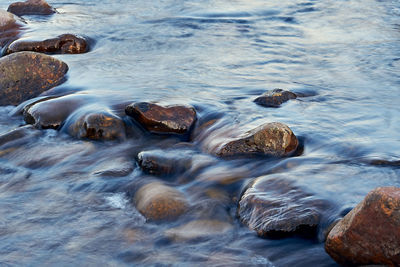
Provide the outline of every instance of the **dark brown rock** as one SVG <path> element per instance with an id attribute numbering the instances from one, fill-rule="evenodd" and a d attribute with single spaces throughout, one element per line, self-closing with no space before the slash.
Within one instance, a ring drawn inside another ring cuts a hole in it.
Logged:
<path id="1" fill-rule="evenodd" d="M 22 24 L 22 22 L 18 21 L 16 17 L 12 14 L 4 10 L 0 9 L 0 49 L 1 49 L 6 46 L 10 43 L 18 38 Z"/>
<path id="2" fill-rule="evenodd" d="M 370 192 L 361 203 L 360 203 L 339 222 L 333 228 L 329 234 L 325 244 L 325 248 L 329 255 L 339 263 L 346 265 L 364 265 L 381 264 L 389 266 L 400 266 L 400 188 L 392 187 L 380 187 Z"/>
<path id="3" fill-rule="evenodd" d="M 222 157 L 231 156 L 235 156 L 256 154 L 277 157 L 289 156 L 295 152 L 298 146 L 298 142 L 297 138 L 288 126 L 284 124 L 276 122 L 265 124 L 245 134 L 244 136 L 229 142 L 221 146 L 217 152 L 217 155 Z"/>
<path id="4" fill-rule="evenodd" d="M 194 124 L 196 120 L 196 113 L 195 109 L 191 107 L 181 106 L 171 106 L 163 107 L 155 104 L 143 102 L 139 103 L 128 105 L 125 110 L 127 115 L 131 116 L 150 132 L 159 133 L 167 133 L 184 134 L 188 133 Z"/>
<path id="5" fill-rule="evenodd" d="M 0 58 L 0 105 L 17 105 L 24 101 L 37 96 L 43 92 L 62 83 L 65 79 L 65 75 L 68 71 L 68 67 L 64 62 L 49 56 L 32 52 L 20 52 Z"/>
<path id="6" fill-rule="evenodd" d="M 9 45 L 5 54 L 9 54 L 22 51 L 30 51 L 42 53 L 53 54 L 75 54 L 84 53 L 88 51 L 89 47 L 87 40 L 85 38 L 71 34 L 64 34 L 55 38 L 49 39 L 42 41 L 37 41 L 17 40 L 13 42 Z"/>
<path id="7" fill-rule="evenodd" d="M 278 107 L 283 103 L 288 101 L 291 99 L 296 99 L 297 95 L 294 93 L 280 89 L 275 89 L 270 91 L 269 91 L 254 100 L 255 103 L 266 107 Z"/>
<path id="8" fill-rule="evenodd" d="M 55 9 L 50 6 L 46 1 L 42 0 L 28 0 L 24 2 L 17 2 L 10 4 L 8 8 L 8 12 L 12 13 L 19 16 L 28 15 L 50 15 L 56 13 Z"/>
<path id="9" fill-rule="evenodd" d="M 134 201 L 137 209 L 149 220 L 174 220 L 181 215 L 187 211 L 189 205 L 183 194 L 179 191 L 173 188 L 158 182 L 152 182 L 141 187 L 136 193 L 134 197 Z"/>
<path id="10" fill-rule="evenodd" d="M 238 214 L 241 221 L 251 229 L 256 231 L 258 235 L 269 237 L 284 236 L 290 234 L 296 233 L 314 237 L 316 231 L 321 219 L 322 213 L 330 204 L 328 201 L 318 199 L 311 194 L 294 185 L 293 182 L 281 179 L 273 179 L 266 177 L 261 177 L 256 179 L 253 183 L 244 193 L 239 203 Z"/>

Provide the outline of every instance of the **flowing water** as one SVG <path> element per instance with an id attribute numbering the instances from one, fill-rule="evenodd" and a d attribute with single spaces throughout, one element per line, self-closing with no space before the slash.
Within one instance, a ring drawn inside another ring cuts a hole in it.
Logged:
<path id="1" fill-rule="evenodd" d="M 237 201 L 242 189 L 255 177 L 267 175 L 293 181 L 316 196 L 333 202 L 337 208 L 326 211 L 325 217 L 331 222 L 356 205 L 372 189 L 379 186 L 400 186 L 400 171 L 398 167 L 370 164 L 371 160 L 398 160 L 400 153 L 400 2 L 387 0 L 284 0 L 278 1 L 208 0 L 102 1 L 84 0 L 67 1 L 55 0 L 49 2 L 60 12 L 50 17 L 28 16 L 22 38 L 51 38 L 64 33 L 75 33 L 90 37 L 93 41 L 92 50 L 87 54 L 55 56 L 69 64 L 68 80 L 54 91 L 86 95 L 90 108 L 111 109 L 122 115 L 125 102 L 150 101 L 165 104 L 189 104 L 195 107 L 199 116 L 198 126 L 189 142 L 163 136 L 131 135 L 124 142 L 96 142 L 74 139 L 62 131 L 48 130 L 30 130 L 27 137 L 0 146 L 0 265 L 97 265 L 284 266 L 337 266 L 325 252 L 322 241 L 297 237 L 278 239 L 262 239 L 241 223 L 236 216 Z M 280 159 L 219 159 L 207 152 L 215 143 L 273 120 L 287 124 L 305 145 L 301 156 Z M 183 192 L 190 201 L 190 212 L 176 221 L 160 223 L 147 222 L 131 202 L 136 182 L 144 180 L 161 180 Z M 136 166 L 135 157 L 142 150 L 162 150 L 177 158 L 190 157 L 193 165 L 179 174 L 163 178 L 146 175 Z M 219 219 L 232 225 L 227 231 L 191 241 L 172 240 L 166 237 L 169 229 L 182 225 L 191 219 Z M 287 102 L 277 109 L 261 107 L 252 102 L 260 94 L 272 88 L 283 88 L 312 95 Z M 5 133 L 24 123 L 22 117 L 9 115 L 14 107 L 0 107 L 0 132 Z M 200 128 L 201 123 L 216 119 L 210 127 Z M 0 0 L 0 8 L 6 9 L 10 1 Z"/>

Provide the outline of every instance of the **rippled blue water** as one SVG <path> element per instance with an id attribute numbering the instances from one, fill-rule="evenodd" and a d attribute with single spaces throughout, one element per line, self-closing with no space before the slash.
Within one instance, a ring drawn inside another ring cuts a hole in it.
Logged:
<path id="1" fill-rule="evenodd" d="M 190 104 L 196 107 L 200 118 L 215 117 L 221 118 L 211 130 L 194 138 L 192 146 L 185 147 L 185 151 L 194 157 L 194 167 L 170 184 L 186 193 L 195 208 L 203 205 L 206 199 L 193 193 L 199 189 L 220 188 L 219 182 L 228 177 L 240 177 L 244 184 L 251 178 L 266 174 L 296 181 L 319 196 L 335 202 L 339 210 L 327 211 L 328 217 L 337 218 L 341 210 L 353 207 L 372 189 L 378 186 L 400 185 L 399 169 L 365 164 L 370 159 L 396 160 L 400 158 L 400 15 L 400 1 L 353 0 L 291 1 L 164 0 L 160 1 L 78 1 L 50 1 L 59 13 L 50 17 L 26 16 L 27 25 L 22 38 L 46 38 L 69 32 L 85 35 L 94 40 L 93 48 L 88 54 L 55 56 L 69 64 L 68 81 L 56 89 L 90 95 L 92 104 L 112 108 L 121 103 L 140 101 L 156 101 L 163 104 Z M 226 266 L 245 265 L 304 266 L 336 266 L 324 250 L 321 242 L 296 238 L 278 240 L 260 239 L 235 218 L 235 204 L 227 205 L 227 220 L 235 227 L 230 233 L 191 243 L 165 241 L 164 231 L 181 223 L 152 224 L 146 222 L 130 202 L 129 187 L 131 182 L 146 177 L 137 167 L 132 173 L 116 178 L 98 175 L 99 171 L 120 166 L 119 161 L 135 165 L 134 155 L 144 149 L 166 149 L 176 142 L 162 139 L 146 143 L 133 138 L 121 143 L 104 143 L 74 140 L 61 132 L 46 129 L 11 146 L 3 145 L 0 152 L 0 262 L 6 265 L 172 265 Z M 304 152 L 300 157 L 271 161 L 259 159 L 226 161 L 217 159 L 204 152 L 217 141 L 274 120 L 285 123 L 304 141 Z M 272 88 L 284 88 L 299 92 L 312 92 L 316 95 L 287 102 L 280 109 L 269 109 L 253 104 L 252 99 Z M 6 132 L 24 123 L 21 117 L 10 117 L 11 107 L 0 107 L 0 132 Z M 7 8 L 9 1 L 0 0 L 0 8 Z"/>

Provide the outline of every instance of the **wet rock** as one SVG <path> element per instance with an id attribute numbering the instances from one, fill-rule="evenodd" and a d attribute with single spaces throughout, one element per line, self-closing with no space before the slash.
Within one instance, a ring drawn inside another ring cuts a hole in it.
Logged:
<path id="1" fill-rule="evenodd" d="M 196 120 L 196 113 L 195 109 L 191 107 L 181 106 L 170 106 L 164 107 L 151 103 L 142 102 L 140 103 L 132 104 L 127 106 L 125 110 L 126 114 L 132 117 L 137 121 L 145 128 L 149 131 L 155 133 L 165 133 L 184 134 L 188 133 L 193 126 Z"/>
<path id="2" fill-rule="evenodd" d="M 25 139 L 29 139 L 32 138 L 38 134 L 38 132 L 33 130 L 35 129 L 32 126 L 28 125 L 27 126 L 23 126 L 15 129 L 6 133 L 1 134 L 0 137 L 0 146 L 4 146 L 9 147 L 18 140 L 18 144 L 22 143 L 19 141 L 25 141 Z"/>
<path id="3" fill-rule="evenodd" d="M 189 205 L 184 196 L 181 192 L 173 188 L 163 184 L 159 182 L 152 182 L 141 187 L 136 193 L 134 197 L 134 201 L 137 209 L 149 220 L 173 220 L 175 219 L 187 211 Z"/>
<path id="4" fill-rule="evenodd" d="M 42 41 L 37 41 L 17 40 L 13 42 L 9 45 L 5 54 L 9 54 L 22 51 L 30 51 L 42 53 L 53 54 L 76 54 L 88 52 L 89 48 L 88 41 L 84 38 L 76 35 L 70 34 L 64 34 L 55 38 L 49 39 Z"/>
<path id="5" fill-rule="evenodd" d="M 291 156 L 296 150 L 299 143 L 297 138 L 289 127 L 284 124 L 276 122 L 265 124 L 247 133 L 243 136 L 237 139 L 222 145 L 217 152 L 217 155 L 223 157 L 232 156 L 249 155 L 254 154 L 278 157 Z"/>
<path id="6" fill-rule="evenodd" d="M 381 264 L 389 266 L 400 266 L 400 188 L 392 187 L 380 187 L 370 192 L 361 203 L 360 203 L 338 223 L 332 229 L 329 234 L 325 244 L 325 248 L 329 255 L 339 263 L 346 265 L 360 265 Z"/>
<path id="7" fill-rule="evenodd" d="M 13 14 L 1 9 L 0 10 L 0 50 L 3 46 L 4 47 L 17 38 L 20 32 L 20 30 L 22 23 L 16 19 L 16 18 Z"/>
<path id="8" fill-rule="evenodd" d="M 271 179 L 267 177 L 261 177 L 256 179 L 253 183 L 244 193 L 239 202 L 238 214 L 241 221 L 251 229 L 256 231 L 259 236 L 274 237 L 279 237 L 294 233 L 307 236 L 315 237 L 317 228 L 321 219 L 323 211 L 330 207 L 330 202 L 316 198 L 311 194 L 294 185 L 291 181 L 280 179 Z"/>
<path id="9" fill-rule="evenodd" d="M 108 160 L 97 166 L 95 172 L 94 170 L 93 175 L 105 177 L 121 177 L 129 175 L 132 172 L 134 168 L 132 161 L 122 157 L 118 158 L 115 158 L 111 161 Z"/>
<path id="10" fill-rule="evenodd" d="M 32 52 L 20 52 L 0 58 L 0 105 L 17 105 L 24 101 L 37 96 L 43 92 L 62 83 L 65 79 L 65 75 L 68 71 L 68 67 L 64 62 L 49 56 Z"/>
<path id="11" fill-rule="evenodd" d="M 233 226 L 229 223 L 221 221 L 215 220 L 195 220 L 181 226 L 167 230 L 165 233 L 167 237 L 175 241 L 184 241 L 196 239 L 200 238 L 213 237 L 219 235 L 225 234 L 233 229 Z"/>
<path id="12" fill-rule="evenodd" d="M 50 6 L 46 1 L 42 0 L 28 0 L 24 2 L 17 2 L 10 4 L 8 8 L 8 12 L 12 13 L 19 16 L 28 15 L 50 15 L 56 13 L 55 9 Z"/>
<path id="13" fill-rule="evenodd" d="M 282 104 L 292 99 L 296 99 L 298 97 L 295 93 L 281 89 L 276 89 L 269 91 L 254 100 L 255 103 L 266 107 L 278 107 Z"/>
<path id="14" fill-rule="evenodd" d="M 185 170 L 190 168 L 191 163 L 191 159 L 185 156 L 182 152 L 176 151 L 171 151 L 153 150 L 151 151 L 143 151 L 138 154 L 138 163 L 142 170 L 146 173 L 154 175 L 168 175 L 181 172 Z"/>
<path id="15" fill-rule="evenodd" d="M 391 167 L 400 167 L 400 160 L 392 160 L 378 159 L 374 159 L 366 162 L 374 166 Z"/>

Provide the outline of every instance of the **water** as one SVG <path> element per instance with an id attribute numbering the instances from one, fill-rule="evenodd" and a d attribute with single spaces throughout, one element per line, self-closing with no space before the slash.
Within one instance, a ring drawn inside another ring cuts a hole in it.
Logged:
<path id="1" fill-rule="evenodd" d="M 263 175 L 292 180 L 317 196 L 334 202 L 338 209 L 327 211 L 326 217 L 332 219 L 339 217 L 340 212 L 353 207 L 372 189 L 378 186 L 399 186 L 399 168 L 368 165 L 370 159 L 394 160 L 399 158 L 400 142 L 399 72 L 400 62 L 400 1 L 351 0 L 345 1 L 241 1 L 173 1 L 76 1 L 72 2 L 56 1 L 50 2 L 60 13 L 50 17 L 28 16 L 23 38 L 50 38 L 67 32 L 85 35 L 94 40 L 94 47 L 88 54 L 55 56 L 69 64 L 68 81 L 57 88 L 57 92 L 69 92 L 88 95 L 91 103 L 103 108 L 114 108 L 117 113 L 122 113 L 121 103 L 140 101 L 156 101 L 162 104 L 190 104 L 196 107 L 200 122 L 217 117 L 216 123 L 202 132 L 196 131 L 190 144 L 171 138 L 142 136 L 130 137 L 124 142 L 95 142 L 76 140 L 56 130 L 31 131 L 31 136 L 0 146 L 0 262 L 4 265 L 195 265 L 228 266 L 244 265 L 265 266 L 335 266 L 319 241 L 293 237 L 279 240 L 259 238 L 236 219 L 236 204 L 241 190 L 252 178 Z M 208 154 L 207 150 L 221 140 L 271 121 L 285 122 L 305 143 L 302 156 L 278 160 L 254 159 L 220 160 Z M 183 192 L 191 202 L 192 212 L 173 223 L 148 223 L 132 204 L 132 192 L 136 181 L 162 179 Z M 153 149 L 167 150 L 176 155 L 183 153 L 192 159 L 192 166 L 182 174 L 163 179 L 146 175 L 137 167 L 134 158 L 139 151 Z M 205 217 L 216 218 L 232 225 L 229 231 L 194 241 L 170 241 L 165 235 L 168 229 L 182 225 L 190 219 L 201 219 Z M 315 96 L 290 101 L 278 109 L 267 109 L 251 102 L 264 91 L 278 87 L 300 92 L 314 92 Z M 0 107 L 0 132 L 5 133 L 24 123 L 22 117 L 10 117 L 11 107 Z M 0 0 L 0 7 L 6 9 L 10 1 Z"/>

